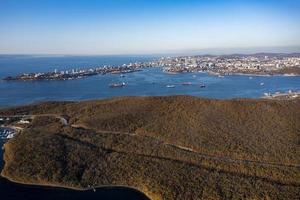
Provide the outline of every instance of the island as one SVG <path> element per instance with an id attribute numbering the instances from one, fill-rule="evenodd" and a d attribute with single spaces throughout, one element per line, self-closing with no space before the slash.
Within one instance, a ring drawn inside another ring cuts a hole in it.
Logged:
<path id="1" fill-rule="evenodd" d="M 16 118 L 10 122 L 10 126 L 21 126 L 22 130 L 5 144 L 5 165 L 1 173 L 3 177 L 18 183 L 56 186 L 82 190 L 106 186 L 126 186 L 134 188 L 144 193 L 152 200 L 217 199 L 299 199 L 300 189 L 299 137 L 300 123 L 300 98 L 276 100 L 262 99 L 243 99 L 221 100 L 199 98 L 188 96 L 158 96 L 156 97 L 121 97 L 109 99 L 75 102 L 47 102 L 0 110 L 0 117 L 4 119 Z M 19 124 L 21 120 L 29 122 Z"/>

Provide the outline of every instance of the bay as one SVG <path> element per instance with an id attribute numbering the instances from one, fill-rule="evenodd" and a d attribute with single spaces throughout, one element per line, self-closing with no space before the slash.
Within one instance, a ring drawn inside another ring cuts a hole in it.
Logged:
<path id="1" fill-rule="evenodd" d="M 16 106 L 46 101 L 74 101 L 109 98 L 119 96 L 154 96 L 177 95 L 190 95 L 200 97 L 221 99 L 244 98 L 259 98 L 265 93 L 286 92 L 289 90 L 300 91 L 300 77 L 270 76 L 271 77 L 263 76 L 236 76 L 238 75 L 226 76 L 223 78 L 202 73 L 167 74 L 163 72 L 161 68 L 148 68 L 134 73 L 129 73 L 122 77 L 117 74 L 98 75 L 75 80 L 61 81 L 0 81 L 0 107 Z M 146 62 L 159 58 L 152 56 L 48 56 L 0 55 L 0 79 L 22 73 L 39 72 L 45 72 L 57 70 L 68 70 L 74 68 L 87 68 L 108 65 L 116 65 L 127 64 L 131 62 Z M 85 192 L 59 188 L 23 185 L 10 182 L 0 177 L 0 189 L 1 197 L 8 199 L 60 199 L 64 198 L 71 199 L 103 199 L 107 200 L 130 199 L 136 200 L 147 199 L 144 195 L 131 189 L 114 187 L 97 189 L 97 192 L 89 191 Z M 120 88 L 110 88 L 109 84 L 117 82 L 125 82 L 127 86 Z M 1 149 L 0 170 L 3 166 L 3 150 Z M 181 83 L 191 82 L 190 86 Z M 168 85 L 174 85 L 174 87 L 165 87 Z M 1 147 L 5 141 L 0 141 Z M 204 83 L 205 87 L 201 87 Z"/>
<path id="2" fill-rule="evenodd" d="M 0 107 L 14 106 L 46 101 L 72 101 L 109 98 L 119 96 L 142 96 L 185 95 L 189 95 L 201 97 L 222 99 L 241 98 L 260 98 L 264 93 L 285 92 L 291 90 L 296 91 L 300 90 L 300 77 L 272 76 L 257 76 L 250 79 L 249 76 L 241 76 L 233 75 L 222 78 L 204 73 L 195 73 L 169 74 L 162 72 L 161 68 L 148 68 L 138 72 L 125 74 L 125 77 L 121 77 L 117 74 L 98 75 L 75 80 L 61 81 L 49 81 L 45 80 L 41 81 L 0 81 Z M 157 59 L 157 57 L 147 56 L 57 56 L 2 56 L 0 58 L 0 78 L 21 73 L 54 71 L 54 69 L 61 70 L 76 68 L 84 68 L 108 65 L 119 65 L 134 62 L 143 62 Z M 109 88 L 110 83 L 126 82 L 126 87 L 118 88 Z M 185 82 L 191 82 L 193 85 L 185 86 L 181 84 Z M 174 85 L 174 88 L 168 88 L 167 85 Z M 203 83 L 206 87 L 204 88 L 200 87 Z"/>

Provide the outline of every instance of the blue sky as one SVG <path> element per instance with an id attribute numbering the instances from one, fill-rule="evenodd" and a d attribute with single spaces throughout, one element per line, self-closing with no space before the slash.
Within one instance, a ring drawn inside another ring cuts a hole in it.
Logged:
<path id="1" fill-rule="evenodd" d="M 0 53 L 49 54 L 146 54 L 161 53 L 218 49 L 261 49 L 297 49 L 300 45 L 300 0 L 160 0 L 47 0 L 0 0 Z"/>

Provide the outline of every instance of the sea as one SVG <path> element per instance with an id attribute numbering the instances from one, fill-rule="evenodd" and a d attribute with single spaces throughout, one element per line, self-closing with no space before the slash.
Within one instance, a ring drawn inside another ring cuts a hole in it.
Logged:
<path id="1" fill-rule="evenodd" d="M 265 93 L 286 92 L 290 90 L 295 91 L 300 91 L 300 77 L 276 76 L 244 76 L 235 75 L 220 77 L 199 72 L 195 73 L 171 74 L 164 73 L 160 67 L 148 68 L 141 71 L 127 74 L 123 77 L 118 74 L 97 75 L 80 79 L 70 80 L 65 81 L 59 80 L 27 81 L 3 81 L 2 79 L 7 76 L 14 76 L 21 73 L 58 71 L 74 69 L 91 68 L 107 65 L 113 65 L 113 66 L 138 62 L 146 62 L 158 59 L 160 57 L 152 56 L 72 56 L 50 55 L 0 55 L 0 108 L 18 106 L 47 101 L 78 101 L 96 99 L 102 99 L 120 96 L 155 96 L 178 95 L 190 95 L 198 97 L 221 99 L 246 98 L 261 98 Z M 113 200 L 126 199 L 137 200 L 148 199 L 142 194 L 129 188 L 105 188 L 97 189 L 96 192 L 90 191 L 83 192 L 67 189 L 37 186 L 22 185 L 10 182 L 0 177 L 0 193 L 2 198 L 7 199 L 24 199 L 28 200 L 35 199 L 84 199 Z M 118 88 L 111 88 L 108 84 L 125 82 L 127 86 Z M 1 149 L 0 170 L 3 166 L 3 150 Z M 6 141 L 1 139 L 0 143 L 1 147 Z M 191 82 L 191 85 L 183 85 L 184 82 Z M 168 88 L 167 85 L 174 85 Z M 205 87 L 200 87 L 200 85 L 205 85 Z"/>
<path id="2" fill-rule="evenodd" d="M 221 99 L 244 98 L 258 98 L 267 93 L 283 92 L 300 90 L 300 77 L 274 76 L 243 76 L 235 75 L 222 77 L 212 76 L 206 73 L 199 72 L 195 73 L 169 74 L 163 72 L 161 68 L 148 68 L 138 72 L 125 74 L 124 78 L 117 74 L 113 74 L 99 75 L 72 80 L 62 81 L 64 80 L 20 81 L 0 81 L 0 107 L 16 106 L 46 101 L 74 101 L 109 98 L 119 96 L 136 96 L 189 95 L 201 97 Z M 13 76 L 21 73 L 40 72 L 59 71 L 80 68 L 91 68 L 106 65 L 115 65 L 127 64 L 135 62 L 144 62 L 158 59 L 158 57 L 150 56 L 53 56 L 37 55 L 33 56 L 23 55 L 2 55 L 0 58 L 0 80 L 7 76 Z M 127 87 L 115 88 L 108 87 L 112 83 L 119 83 L 124 81 Z M 186 86 L 181 84 L 185 82 L 191 82 L 193 85 Z M 205 84 L 205 88 L 199 87 L 200 84 Z M 174 85 L 174 87 L 165 87 L 168 85 Z"/>

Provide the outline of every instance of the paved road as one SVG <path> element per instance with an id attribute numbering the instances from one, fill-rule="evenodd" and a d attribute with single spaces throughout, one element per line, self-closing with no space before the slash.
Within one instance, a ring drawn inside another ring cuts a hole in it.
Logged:
<path id="1" fill-rule="evenodd" d="M 249 164 L 253 164 L 262 166 L 275 167 L 294 168 L 298 168 L 300 171 L 300 165 L 294 164 L 286 164 L 269 162 L 257 161 L 242 159 L 235 159 L 228 157 L 214 156 L 202 153 L 194 150 L 190 148 L 172 144 L 167 143 L 166 145 L 186 151 L 196 153 L 196 154 L 209 159 L 221 161 L 226 162 L 237 163 Z"/>
<path id="2" fill-rule="evenodd" d="M 165 142 L 155 137 L 148 136 L 146 137 L 151 137 L 153 139 L 157 140 L 164 145 L 173 147 L 174 148 L 185 151 L 194 153 L 204 158 L 225 162 L 233 163 L 238 164 L 240 163 L 245 164 L 252 164 L 260 166 L 275 167 L 294 168 L 298 168 L 300 171 L 300 165 L 296 164 L 289 164 L 275 163 L 271 162 L 257 161 L 242 159 L 235 159 L 228 157 L 224 157 L 206 154 L 202 153 L 191 148 L 174 144 L 168 143 Z M 116 131 L 98 130 L 97 133 L 114 134 L 125 134 L 127 135 L 140 137 L 144 137 L 146 136 L 139 135 L 135 133 L 124 132 Z M 72 127 L 77 128 L 88 129 L 86 126 L 82 125 L 74 125 L 73 123 Z"/>

